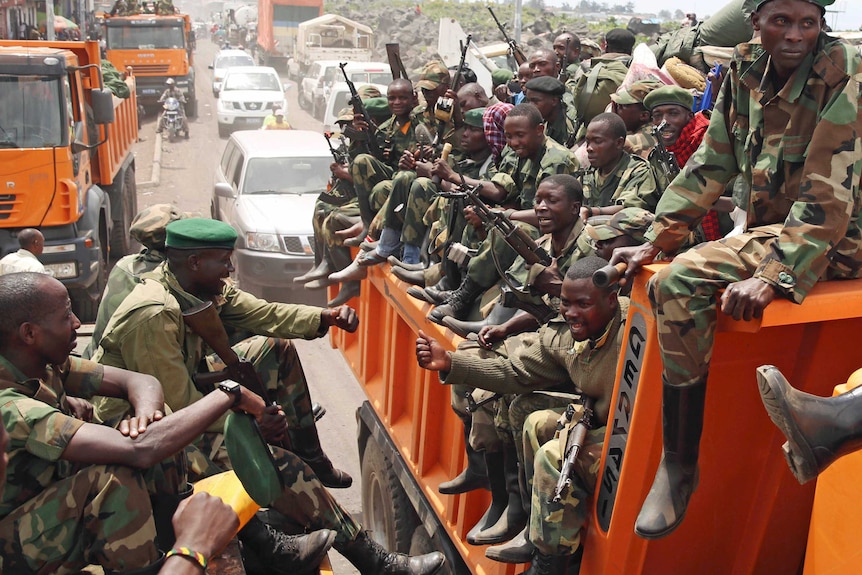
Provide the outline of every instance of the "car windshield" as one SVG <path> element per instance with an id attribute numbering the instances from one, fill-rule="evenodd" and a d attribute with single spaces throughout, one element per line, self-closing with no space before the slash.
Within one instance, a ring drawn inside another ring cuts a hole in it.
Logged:
<path id="1" fill-rule="evenodd" d="M 392 75 L 388 72 L 364 72 L 355 72 L 350 74 L 351 80 L 355 83 L 370 83 L 388 85 L 392 80 Z"/>
<path id="2" fill-rule="evenodd" d="M 252 158 L 248 163 L 242 193 L 247 194 L 292 194 L 317 193 L 325 190 L 330 174 L 329 166 L 332 160 L 328 157 L 283 157 L 279 158 Z"/>
<path id="3" fill-rule="evenodd" d="M 280 91 L 282 90 L 279 80 L 275 75 L 268 73 L 261 73 L 243 72 L 241 73 L 231 73 L 225 80 L 224 90 L 257 90 Z"/>
<path id="4" fill-rule="evenodd" d="M 54 77 L 6 75 L 0 73 L 0 148 L 37 148 L 61 146 L 67 144 L 70 129 L 64 130 L 61 116 L 64 106 L 61 99 L 61 79 Z"/>
<path id="5" fill-rule="evenodd" d="M 214 68 L 221 69 L 237 66 L 241 66 L 254 65 L 254 60 L 249 56 L 234 55 L 236 56 L 228 56 L 220 57 L 216 62 Z"/>

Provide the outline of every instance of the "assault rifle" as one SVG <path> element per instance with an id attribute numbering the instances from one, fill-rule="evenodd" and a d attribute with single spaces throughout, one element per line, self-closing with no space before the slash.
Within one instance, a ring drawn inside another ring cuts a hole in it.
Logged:
<path id="1" fill-rule="evenodd" d="M 343 134 L 339 135 L 340 144 L 337 148 L 333 147 L 331 140 L 333 133 L 331 132 L 323 132 L 327 142 L 331 153 L 335 162 L 341 165 L 347 165 L 349 162 L 349 157 L 347 145 Z"/>
<path id="2" fill-rule="evenodd" d="M 560 71 L 558 75 L 558 81 L 565 83 L 567 79 L 567 74 L 566 69 L 568 66 L 568 59 L 569 49 L 571 38 L 566 38 L 565 50 L 562 59 L 560 63 Z"/>
<path id="3" fill-rule="evenodd" d="M 593 398 L 585 397 L 582 404 L 584 409 L 582 416 L 570 433 L 565 448 L 560 475 L 554 490 L 553 502 L 560 502 L 565 490 L 571 486 L 575 463 L 580 452 L 583 448 L 586 439 L 587 433 L 592 427 L 591 421 L 593 413 L 594 402 Z M 565 416 L 570 423 L 574 415 L 574 407 L 571 403 L 567 408 Z"/>
<path id="4" fill-rule="evenodd" d="M 435 118 L 437 119 L 437 130 L 432 144 L 438 149 L 442 148 L 442 143 L 447 123 L 451 120 L 455 105 L 454 99 L 446 97 L 439 97 L 436 103 L 434 111 Z M 459 64 L 451 84 L 451 89 L 456 90 L 464 69 L 467 51 L 472 40 L 472 35 L 468 34 L 466 41 L 461 43 L 461 52 Z"/>
<path id="5" fill-rule="evenodd" d="M 653 126 L 652 133 L 658 142 L 655 148 L 656 159 L 662 169 L 667 176 L 669 180 L 673 180 L 680 171 L 680 167 L 675 156 L 672 152 L 668 151 L 664 144 L 662 133 L 667 124 L 667 120 L 663 120 L 658 126 Z"/>
<path id="6" fill-rule="evenodd" d="M 351 140 L 362 142 L 366 148 L 368 152 L 378 158 L 383 157 L 383 153 L 378 144 L 375 136 L 375 132 L 377 127 L 366 110 L 361 98 L 358 93 L 354 84 L 350 79 L 345 69 L 347 62 L 338 64 L 340 68 L 350 92 L 351 97 L 349 102 L 354 112 L 354 116 L 360 116 L 368 125 L 371 129 L 367 131 L 359 131 L 350 126 L 345 129 L 345 133 Z"/>
<path id="7" fill-rule="evenodd" d="M 492 8 L 488 5 L 488 9 L 496 25 L 502 34 L 504 41 L 508 44 L 510 53 L 518 65 L 519 66 L 527 61 L 527 59 L 515 40 L 509 37 L 503 24 L 499 21 Z"/>

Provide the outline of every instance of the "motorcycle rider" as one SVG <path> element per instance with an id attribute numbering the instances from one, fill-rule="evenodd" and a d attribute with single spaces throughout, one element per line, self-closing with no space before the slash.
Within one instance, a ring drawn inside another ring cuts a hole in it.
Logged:
<path id="1" fill-rule="evenodd" d="M 169 78 L 165 81 L 167 87 L 159 99 L 158 103 L 164 103 L 167 99 L 172 97 L 177 99 L 180 103 L 178 111 L 182 124 L 182 130 L 187 139 L 189 135 L 188 123 L 185 114 L 184 105 L 187 103 L 185 97 L 173 78 Z M 159 119 L 158 127 L 155 133 L 162 133 L 165 123 L 165 115 L 166 111 L 163 111 Z"/>

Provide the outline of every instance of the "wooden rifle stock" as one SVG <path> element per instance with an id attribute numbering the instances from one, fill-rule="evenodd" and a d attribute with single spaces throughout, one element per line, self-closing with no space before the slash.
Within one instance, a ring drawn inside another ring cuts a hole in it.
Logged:
<path id="1" fill-rule="evenodd" d="M 627 264 L 625 262 L 621 262 L 614 265 L 607 265 L 595 271 L 592 277 L 594 285 L 600 288 L 606 288 L 613 284 L 617 283 L 622 275 L 624 274 L 627 268 Z"/>
<path id="2" fill-rule="evenodd" d="M 553 502 L 560 502 L 565 491 L 571 484 L 576 460 L 585 443 L 587 434 L 592 427 L 591 421 L 593 412 L 594 400 L 585 396 L 583 403 L 584 412 L 572 431 L 566 446 L 559 478 L 554 491 Z M 570 420 L 574 415 L 574 409 L 570 404 L 565 415 Z"/>

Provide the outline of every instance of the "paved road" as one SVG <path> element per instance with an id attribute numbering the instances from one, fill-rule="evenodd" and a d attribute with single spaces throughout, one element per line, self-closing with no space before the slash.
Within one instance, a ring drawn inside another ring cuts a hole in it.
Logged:
<path id="1" fill-rule="evenodd" d="M 161 178 L 158 186 L 139 190 L 139 209 L 158 203 L 174 203 L 180 210 L 196 212 L 208 217 L 214 171 L 227 140 L 218 137 L 215 113 L 216 103 L 211 91 L 211 72 L 207 67 L 212 61 L 217 48 L 207 40 L 200 40 L 195 56 L 196 88 L 199 100 L 199 116 L 190 123 L 190 139 L 162 143 Z M 361 519 L 361 502 L 359 480 L 359 462 L 356 444 L 356 426 L 355 411 L 366 398 L 340 354 L 330 346 L 329 337 L 313 341 L 298 341 L 297 346 L 309 381 L 313 399 L 326 407 L 327 413 L 319 425 L 323 445 L 332 460 L 354 477 L 354 485 L 350 489 L 333 491 L 339 502 L 356 517 Z M 155 134 L 155 116 L 144 120 L 141 142 L 136 145 L 137 178 L 139 182 L 151 180 Z M 297 102 L 296 85 L 288 91 L 288 120 L 294 128 L 322 131 L 322 124 L 301 110 Z M 331 553 L 333 568 L 340 575 L 347 575 L 358 572 L 337 554 Z"/>

